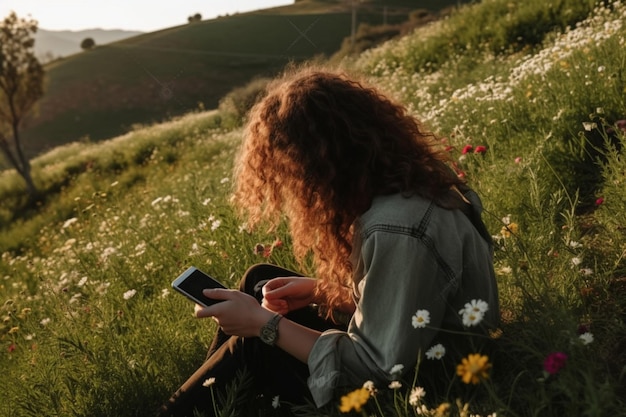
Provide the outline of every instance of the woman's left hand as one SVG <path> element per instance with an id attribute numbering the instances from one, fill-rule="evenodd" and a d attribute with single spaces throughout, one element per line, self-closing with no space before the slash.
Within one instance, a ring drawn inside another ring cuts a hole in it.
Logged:
<path id="1" fill-rule="evenodd" d="M 255 337 L 259 336 L 261 327 L 274 315 L 274 313 L 262 307 L 255 298 L 247 294 L 237 290 L 223 289 L 205 289 L 203 292 L 205 296 L 214 299 L 223 301 L 208 307 L 196 305 L 195 310 L 195 316 L 199 318 L 209 317 L 213 317 L 226 334 L 247 337 Z"/>

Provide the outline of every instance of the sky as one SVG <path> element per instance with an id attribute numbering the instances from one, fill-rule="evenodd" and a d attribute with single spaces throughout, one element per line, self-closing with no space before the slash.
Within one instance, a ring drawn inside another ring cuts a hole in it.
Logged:
<path id="1" fill-rule="evenodd" d="M 47 30 L 79 30 L 99 28 L 106 29 L 119 29 L 148 32 L 179 25 L 186 24 L 189 16 L 200 13 L 203 19 L 209 19 L 222 15 L 268 8 L 283 5 L 293 4 L 294 0 L 165 0 L 10 0 L 0 0 L 0 18 L 6 17 L 11 11 L 15 11 L 19 17 L 29 17 L 38 21 L 38 27 Z"/>

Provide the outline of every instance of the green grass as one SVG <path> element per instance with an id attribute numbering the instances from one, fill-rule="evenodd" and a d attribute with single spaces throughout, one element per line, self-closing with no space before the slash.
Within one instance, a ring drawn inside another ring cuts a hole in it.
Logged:
<path id="1" fill-rule="evenodd" d="M 450 402 L 450 415 L 547 416 L 623 416 L 626 394 L 626 261 L 626 197 L 625 134 L 615 124 L 626 119 L 626 82 L 623 75 L 626 6 L 618 2 L 607 8 L 599 8 L 564 33 L 547 31 L 540 42 L 529 41 L 528 46 L 494 53 L 468 24 L 490 26 L 493 34 L 505 34 L 504 26 L 545 9 L 544 0 L 526 0 L 505 19 L 487 20 L 511 1 L 493 0 L 469 7 L 406 38 L 386 44 L 346 64 L 370 77 L 372 82 L 396 96 L 441 137 L 471 185 L 480 193 L 486 208 L 484 218 L 496 242 L 495 263 L 502 306 L 501 351 L 492 357 L 491 379 L 468 388 L 456 378 L 451 381 L 460 398 L 425 398 L 430 416 L 441 402 Z M 59 147 L 33 161 L 35 181 L 48 196 L 39 207 L 24 210 L 22 184 L 14 172 L 3 172 L 0 177 L 0 361 L 5 383 L 0 415 L 148 416 L 200 365 L 215 328 L 212 321 L 192 319 L 190 302 L 167 291 L 170 281 L 189 265 L 199 266 L 232 286 L 250 264 L 265 260 L 296 269 L 284 227 L 272 233 L 246 231 L 228 203 L 232 162 L 242 131 L 222 129 L 217 112 L 199 112 L 98 143 L 81 142 Z M 378 386 L 378 395 L 364 406 L 367 416 L 416 416 L 416 411 L 401 392 Z M 568 354 L 566 366 L 553 376 L 545 374 L 542 361 L 554 351 Z M 429 39 L 445 38 L 450 32 L 458 35 L 453 54 L 428 47 Z M 266 258 L 253 252 L 256 243 L 269 244 L 279 237 L 285 243 Z M 554 15 L 555 28 L 569 15 L 566 0 Z M 460 153 L 467 144 L 488 146 L 486 154 Z M 341 415 L 335 403 L 320 413 L 308 408 L 306 415 Z M 579 337 L 582 327 L 593 334 L 594 341 L 586 346 Z M 455 24 L 467 29 L 462 37 Z"/>

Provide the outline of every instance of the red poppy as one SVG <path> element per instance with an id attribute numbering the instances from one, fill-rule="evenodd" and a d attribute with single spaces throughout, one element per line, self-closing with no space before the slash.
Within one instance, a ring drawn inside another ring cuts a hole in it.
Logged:
<path id="1" fill-rule="evenodd" d="M 545 359 L 543 365 L 545 371 L 551 375 L 558 373 L 565 365 L 568 359 L 568 355 L 562 352 L 551 352 Z"/>
<path id="2" fill-rule="evenodd" d="M 473 146 L 468 144 L 469 145 L 465 145 L 462 150 L 462 154 L 466 154 L 473 150 Z"/>
<path id="3" fill-rule="evenodd" d="M 597 206 L 601 205 L 602 203 L 603 205 L 604 199 L 603 197 L 598 197 L 600 198 L 596 199 L 595 204 Z"/>
<path id="4" fill-rule="evenodd" d="M 486 153 L 487 149 L 485 146 L 478 146 L 474 149 L 474 153 L 481 154 L 482 154 Z"/>

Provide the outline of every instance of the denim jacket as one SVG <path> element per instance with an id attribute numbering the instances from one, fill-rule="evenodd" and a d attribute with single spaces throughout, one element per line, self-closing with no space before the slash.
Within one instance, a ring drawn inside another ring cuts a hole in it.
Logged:
<path id="1" fill-rule="evenodd" d="M 328 330 L 321 335 L 313 347 L 308 360 L 310 374 L 308 385 L 317 406 L 321 407 L 332 399 L 337 387 L 359 388 L 369 379 L 380 387 L 386 387 L 396 376 L 390 372 L 395 365 L 403 365 L 404 371 L 414 369 L 418 357 L 439 341 L 443 330 L 464 331 L 460 310 L 473 299 L 479 299 L 489 304 L 482 323 L 491 326 L 497 325 L 499 314 L 497 287 L 493 267 L 492 248 L 490 242 L 478 230 L 485 227 L 479 219 L 482 208 L 479 197 L 471 190 L 464 193 L 469 202 L 470 216 L 457 209 L 449 210 L 438 206 L 432 201 L 416 195 L 407 198 L 398 194 L 377 197 L 355 225 L 353 248 L 354 291 L 356 308 L 346 331 Z M 419 309 L 429 312 L 429 324 L 425 327 L 415 327 L 412 319 Z M 449 350 L 455 346 L 445 346 Z"/>

